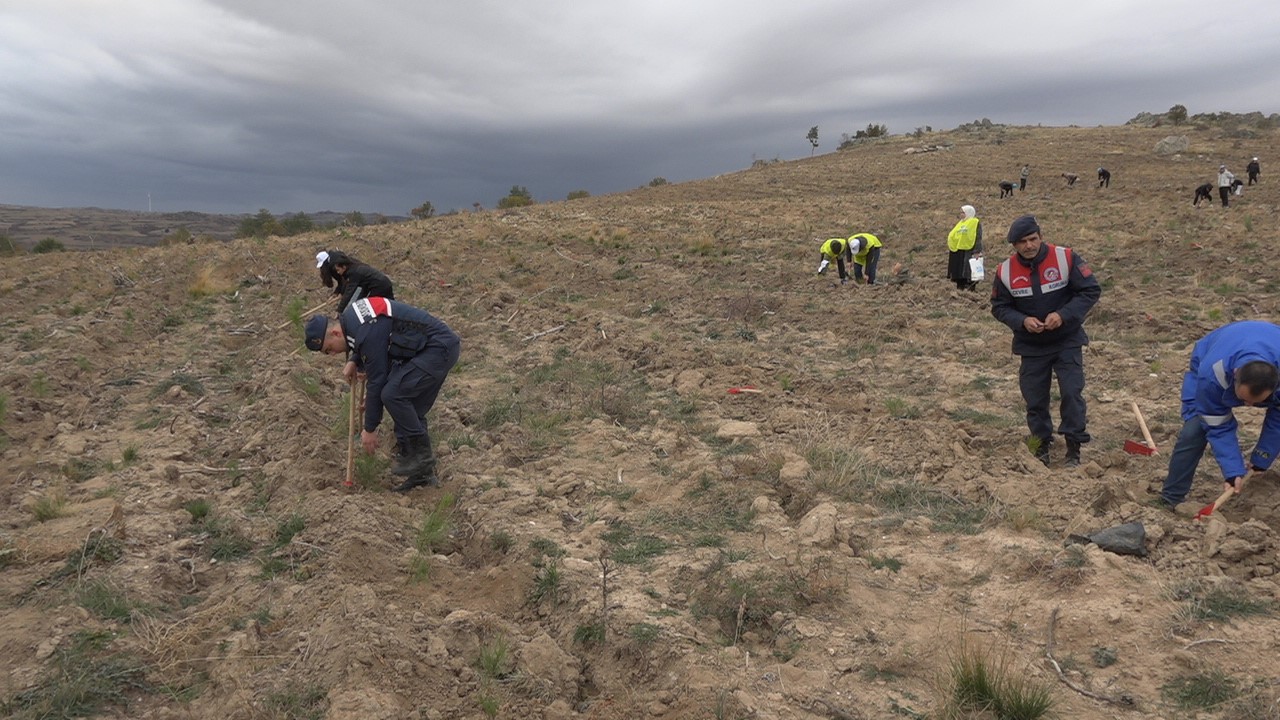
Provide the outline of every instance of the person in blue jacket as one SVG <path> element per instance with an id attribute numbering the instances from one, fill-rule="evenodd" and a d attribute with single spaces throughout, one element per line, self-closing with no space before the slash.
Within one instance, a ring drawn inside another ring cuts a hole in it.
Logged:
<path id="1" fill-rule="evenodd" d="M 1056 374 L 1061 397 L 1059 432 L 1066 440 L 1065 464 L 1069 467 L 1079 466 L 1081 445 L 1092 440 L 1086 428 L 1085 380 L 1082 349 L 1089 341 L 1083 325 L 1088 312 L 1099 300 L 1102 290 L 1088 263 L 1070 248 L 1044 242 L 1036 217 L 1024 214 L 1011 224 L 1007 238 L 1013 249 L 1012 255 L 998 266 L 992 290 L 991 309 L 993 316 L 1013 331 L 1012 353 L 1020 356 L 1019 385 L 1026 407 L 1026 420 L 1031 436 L 1028 443 L 1039 461 L 1049 466 L 1053 429 L 1050 407 L 1052 378 Z"/>
<path id="2" fill-rule="evenodd" d="M 1185 501 L 1206 446 L 1210 446 L 1224 477 L 1224 488 L 1240 492 L 1240 480 L 1250 471 L 1264 471 L 1270 467 L 1280 446 L 1280 396 L 1276 392 L 1280 379 L 1280 325 L 1261 321 L 1240 321 L 1218 328 L 1196 343 L 1190 357 L 1189 369 L 1184 375 L 1181 396 L 1181 413 L 1184 423 L 1170 457 L 1169 470 L 1161 492 L 1162 502 L 1171 507 Z M 1246 405 L 1267 408 L 1261 434 L 1247 462 L 1241 452 L 1233 408 Z"/>
<path id="3" fill-rule="evenodd" d="M 399 453 L 391 473 L 407 478 L 394 490 L 402 492 L 424 485 L 437 485 L 436 463 L 425 419 L 448 375 L 460 356 L 460 338 L 443 321 L 418 308 L 386 298 L 361 298 L 349 304 L 336 322 L 323 315 L 310 318 L 305 327 L 305 343 L 308 349 L 331 354 L 350 352 L 350 358 L 342 371 L 349 383 L 359 371 L 367 375 L 361 442 L 365 452 L 374 453 L 378 444 L 377 430 L 385 411 L 393 418 Z"/>

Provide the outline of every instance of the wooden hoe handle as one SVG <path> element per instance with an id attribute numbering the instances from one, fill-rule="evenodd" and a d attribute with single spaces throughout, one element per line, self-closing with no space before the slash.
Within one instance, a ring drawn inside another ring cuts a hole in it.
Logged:
<path id="1" fill-rule="evenodd" d="M 1156 446 L 1153 440 L 1144 418 L 1136 402 L 1131 400 L 1131 408 L 1138 422 L 1145 441 L 1150 448 L 1155 452 Z"/>

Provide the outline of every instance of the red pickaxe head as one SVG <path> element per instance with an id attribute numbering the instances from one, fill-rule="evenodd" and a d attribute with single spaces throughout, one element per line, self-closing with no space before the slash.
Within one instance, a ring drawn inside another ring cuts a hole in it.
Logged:
<path id="1" fill-rule="evenodd" d="M 1201 520 L 1208 517 L 1217 510 L 1233 496 L 1243 489 L 1244 485 L 1253 475 L 1252 470 L 1243 477 L 1236 480 L 1235 487 L 1226 489 L 1215 501 L 1200 509 L 1194 517 L 1195 520 Z"/>
<path id="2" fill-rule="evenodd" d="M 1155 450 L 1144 443 L 1131 440 L 1126 440 L 1123 448 L 1125 452 L 1130 454 L 1150 456 L 1154 454 Z"/>

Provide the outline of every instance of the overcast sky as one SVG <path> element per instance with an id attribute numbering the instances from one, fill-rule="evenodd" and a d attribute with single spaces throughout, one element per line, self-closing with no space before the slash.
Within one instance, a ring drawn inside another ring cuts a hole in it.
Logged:
<path id="1" fill-rule="evenodd" d="M 841 137 L 876 122 L 896 134 L 927 125 L 943 130 L 983 117 L 1010 124 L 1119 125 L 1142 111 L 1161 112 L 1180 102 L 1191 112 L 1280 112 L 1280 4 L 1272 0 L 1082 0 L 1056 4 L 1013 0 L 877 0 L 646 0 L 434 0 L 0 0 L 0 204 L 231 213 L 357 210 L 402 215 L 427 200 L 440 212 L 493 205 L 517 184 L 539 201 L 561 200 L 579 188 L 597 195 L 637 188 L 658 176 L 676 182 L 742 170 L 758 159 L 807 157 L 809 127 L 819 126 L 819 152 L 833 152 Z"/>

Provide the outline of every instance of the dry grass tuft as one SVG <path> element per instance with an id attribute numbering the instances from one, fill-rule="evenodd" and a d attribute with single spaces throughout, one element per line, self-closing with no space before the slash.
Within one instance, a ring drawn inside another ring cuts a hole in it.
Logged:
<path id="1" fill-rule="evenodd" d="M 235 283 L 219 275 L 219 266 L 210 265 L 202 269 L 188 289 L 188 293 L 191 297 L 196 298 L 227 294 L 237 289 Z"/>

